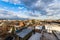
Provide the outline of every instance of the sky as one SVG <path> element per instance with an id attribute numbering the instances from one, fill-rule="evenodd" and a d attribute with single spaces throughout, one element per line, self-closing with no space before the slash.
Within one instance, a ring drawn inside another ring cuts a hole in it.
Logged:
<path id="1" fill-rule="evenodd" d="M 10 19 L 17 18 L 22 18 L 35 19 L 60 19 L 60 0 L 0 0 L 0 18 L 12 18 Z"/>

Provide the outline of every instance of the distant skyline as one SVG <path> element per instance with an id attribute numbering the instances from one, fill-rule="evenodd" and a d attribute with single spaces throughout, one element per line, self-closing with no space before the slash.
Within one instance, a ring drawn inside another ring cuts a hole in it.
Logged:
<path id="1" fill-rule="evenodd" d="M 43 19 L 41 20 L 46 19 L 60 19 L 60 0 L 0 0 L 0 18 L 11 18 L 9 19 L 18 18 L 23 18 L 36 19 Z"/>

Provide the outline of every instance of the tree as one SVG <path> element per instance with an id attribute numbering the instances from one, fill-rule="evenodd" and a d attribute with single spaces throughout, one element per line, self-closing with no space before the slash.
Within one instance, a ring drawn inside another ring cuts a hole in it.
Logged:
<path id="1" fill-rule="evenodd" d="M 34 25 L 34 35 L 35 33 L 35 20 L 33 18 L 32 23 L 33 27 Z"/>

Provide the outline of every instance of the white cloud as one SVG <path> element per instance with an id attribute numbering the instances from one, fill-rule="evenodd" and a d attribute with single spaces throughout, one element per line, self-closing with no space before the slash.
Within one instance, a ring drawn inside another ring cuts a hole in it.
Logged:
<path id="1" fill-rule="evenodd" d="M 47 13 L 46 17 L 47 15 L 48 17 L 48 19 L 60 19 L 60 2 L 57 1 L 57 2 L 52 3 L 48 5 L 49 6 L 45 9 Z M 55 1 L 56 1 L 57 0 L 55 0 Z"/>
<path id="2" fill-rule="evenodd" d="M 24 7 L 18 7 L 19 11 L 20 10 L 24 9 Z"/>
<path id="3" fill-rule="evenodd" d="M 13 4 L 18 4 L 22 3 L 18 0 L 12 0 L 9 2 L 15 3 Z"/>
<path id="4" fill-rule="evenodd" d="M 3 0 L 1 1 L 9 2 L 9 0 Z"/>
<path id="5" fill-rule="evenodd" d="M 42 7 L 43 9 L 45 7 L 45 3 L 40 0 L 37 1 L 37 2 L 32 5 L 33 6 L 34 4 L 34 7 L 38 8 Z"/>
<path id="6" fill-rule="evenodd" d="M 20 0 L 3 0 L 1 1 L 8 2 L 15 4 L 20 4 L 21 3 Z"/>
<path id="7" fill-rule="evenodd" d="M 36 9 L 37 8 L 37 10 L 34 12 L 29 10 L 24 10 L 25 11 L 21 10 L 21 9 L 24 9 L 24 7 L 18 7 L 18 9 L 20 9 L 20 11 L 19 12 L 9 11 L 9 10 L 7 10 L 8 11 L 6 17 L 8 17 L 11 16 L 11 18 L 14 16 L 14 17 L 17 16 L 18 18 L 30 18 L 30 19 L 60 19 L 60 2 L 58 0 L 56 0 L 53 3 L 48 4 L 48 1 L 47 4 L 43 2 L 42 2 L 42 0 L 38 0 L 36 2 L 34 2 L 30 5 L 30 2 L 28 7 L 30 7 L 31 8 L 32 7 L 33 8 Z M 14 4 L 20 4 L 21 2 L 20 0 L 2 0 L 6 2 L 14 3 Z M 42 15 L 42 13 L 37 11 L 39 9 L 39 10 L 42 10 L 42 9 L 45 10 L 47 12 L 46 15 Z M 0 10 L 0 14 L 2 18 L 4 16 L 4 14 L 1 14 L 2 13 L 5 11 L 5 9 Z M 26 0 L 26 1 L 29 2 Z M 41 9 L 41 8 L 43 8 Z M 27 5 L 26 5 L 27 6 Z M 31 7 L 30 6 L 31 6 Z"/>
<path id="8" fill-rule="evenodd" d="M 18 17 L 18 18 L 29 18 L 29 19 L 42 19 L 42 18 L 40 18 L 41 17 L 38 12 L 35 12 L 35 14 L 29 14 L 29 13 L 34 13 L 32 11 L 27 11 L 27 10 L 22 12 L 22 11 L 19 11 L 19 12 L 9 11 L 8 9 L 7 11 L 6 10 L 0 9 L 0 14 L 1 15 L 0 18 L 14 18 L 14 17 Z M 29 16 L 29 15 L 38 15 L 38 17 Z M 6 11 L 6 15 L 3 12 L 5 12 Z M 37 13 L 37 14 L 36 13 Z M 39 16 L 40 16 L 40 17 Z"/>

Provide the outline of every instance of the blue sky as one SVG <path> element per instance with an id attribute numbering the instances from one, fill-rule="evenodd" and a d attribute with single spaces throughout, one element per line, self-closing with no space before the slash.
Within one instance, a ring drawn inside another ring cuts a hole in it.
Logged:
<path id="1" fill-rule="evenodd" d="M 12 18 L 12 19 L 16 17 L 20 18 L 24 18 L 35 19 L 60 19 L 60 0 L 0 0 L 0 15 L 1 17 L 0 18 Z"/>

